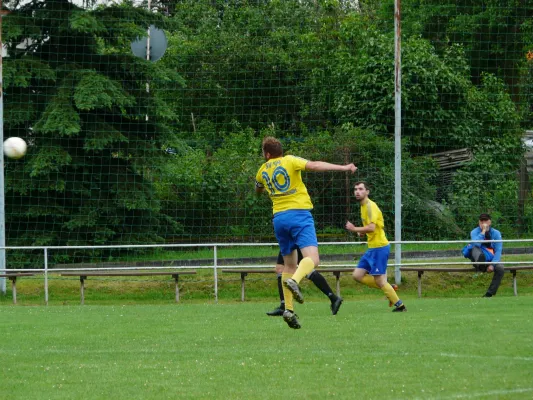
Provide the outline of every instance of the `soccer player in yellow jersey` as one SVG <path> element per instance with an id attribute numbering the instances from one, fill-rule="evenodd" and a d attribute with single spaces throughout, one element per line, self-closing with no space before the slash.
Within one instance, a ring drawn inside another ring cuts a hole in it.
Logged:
<path id="1" fill-rule="evenodd" d="M 365 182 L 357 182 L 354 186 L 354 194 L 361 207 L 361 218 L 363 223 L 363 227 L 356 227 L 348 220 L 345 226 L 347 230 L 356 233 L 360 236 L 366 234 L 367 237 L 368 249 L 362 257 L 353 273 L 353 278 L 358 281 L 372 288 L 378 288 L 382 290 L 389 300 L 390 304 L 395 305 L 393 312 L 404 312 L 408 310 L 398 296 L 394 287 L 387 282 L 387 262 L 390 252 L 390 245 L 386 237 L 384 230 L 384 221 L 382 213 L 378 206 L 373 201 L 368 198 L 369 190 Z"/>
<path id="2" fill-rule="evenodd" d="M 256 192 L 261 193 L 266 190 L 273 203 L 273 221 L 274 229 L 284 260 L 284 268 L 282 274 L 285 309 L 283 317 L 290 328 L 297 329 L 301 327 L 293 308 L 293 298 L 300 303 L 304 301 L 299 285 L 300 281 L 319 265 L 318 243 L 313 218 L 311 212 L 313 206 L 305 185 L 302 180 L 301 171 L 314 171 L 318 172 L 333 171 L 354 173 L 357 169 L 353 163 L 345 165 L 338 165 L 320 161 L 309 161 L 305 159 L 293 156 L 283 156 L 282 146 L 279 140 L 273 137 L 265 137 L 262 144 L 263 155 L 266 161 L 259 169 L 256 178 Z M 301 250 L 303 258 L 297 266 L 297 246 Z"/>

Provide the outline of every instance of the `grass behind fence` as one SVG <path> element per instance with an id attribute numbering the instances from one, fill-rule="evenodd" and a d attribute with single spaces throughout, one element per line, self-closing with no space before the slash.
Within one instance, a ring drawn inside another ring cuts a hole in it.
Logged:
<path id="1" fill-rule="evenodd" d="M 132 250 L 123 250 L 123 254 L 103 258 L 99 250 L 95 250 L 96 254 L 92 257 L 88 256 L 84 263 L 123 263 L 145 261 L 200 261 L 211 264 L 215 253 L 213 247 L 176 247 L 170 248 L 166 247 L 144 248 Z M 279 249 L 278 245 L 266 246 L 252 245 L 254 246 L 239 246 L 231 245 L 217 246 L 217 256 L 219 260 L 258 259 L 258 262 L 275 262 Z M 321 243 L 320 248 L 321 255 L 331 258 L 343 258 L 351 261 L 358 258 L 368 249 L 364 242 L 355 242 L 358 244 L 333 244 Z M 427 253 L 430 258 L 432 254 L 443 252 L 454 252 L 460 256 L 460 250 L 466 243 L 466 239 L 464 243 L 430 243 L 402 244 L 402 253 L 405 258 L 409 258 L 409 254 L 416 253 Z M 517 251 L 530 254 L 533 247 L 533 242 L 513 242 L 504 244 L 506 252 Z M 53 255 L 61 254 L 61 250 L 54 250 Z M 395 251 L 395 245 L 391 244 L 391 252 Z"/>
<path id="2" fill-rule="evenodd" d="M 301 330 L 290 330 L 280 318 L 265 317 L 263 304 L 205 304 L 113 306 L 2 307 L 3 332 L 1 354 L 2 397 L 12 399 L 44 398 L 49 399 L 81 398 L 86 399 L 275 399 L 283 397 L 298 399 L 454 399 L 458 398 L 503 399 L 530 399 L 533 395 L 533 341 L 531 337 L 533 296 L 485 299 L 411 299 L 408 313 L 394 314 L 379 300 L 348 301 L 337 316 L 332 316 L 322 302 L 313 302 L 300 306 Z"/>

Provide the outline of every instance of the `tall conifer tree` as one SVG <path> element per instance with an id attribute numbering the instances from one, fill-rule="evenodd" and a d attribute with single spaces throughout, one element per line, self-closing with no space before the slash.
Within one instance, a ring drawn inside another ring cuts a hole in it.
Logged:
<path id="1" fill-rule="evenodd" d="M 41 0 L 23 4 L 11 1 L 11 13 L 4 18 L 3 39 L 7 52 L 4 63 L 5 136 L 20 136 L 29 143 L 29 152 L 23 160 L 6 161 L 6 232 L 8 245 L 80 245 L 122 243 L 148 243 L 161 240 L 165 232 L 175 232 L 180 228 L 163 213 L 153 187 L 159 168 L 169 156 L 164 150 L 172 135 L 171 127 L 175 114 L 164 102 L 165 89 L 183 84 L 181 77 L 162 65 L 138 58 L 131 53 L 130 44 L 136 37 L 144 35 L 149 24 L 164 28 L 166 23 L 163 16 L 127 4 L 85 10 L 66 0 Z"/>

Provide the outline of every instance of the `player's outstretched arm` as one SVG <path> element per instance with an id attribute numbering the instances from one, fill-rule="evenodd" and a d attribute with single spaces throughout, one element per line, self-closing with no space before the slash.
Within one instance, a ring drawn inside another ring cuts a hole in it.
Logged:
<path id="1" fill-rule="evenodd" d="M 358 169 L 353 163 L 342 165 L 333 164 L 321 161 L 310 161 L 306 164 L 305 171 L 323 172 L 330 171 L 349 172 L 353 174 Z"/>

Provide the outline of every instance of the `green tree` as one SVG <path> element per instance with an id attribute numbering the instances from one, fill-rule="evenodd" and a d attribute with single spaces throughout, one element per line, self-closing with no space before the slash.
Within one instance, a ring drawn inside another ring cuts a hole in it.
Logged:
<path id="1" fill-rule="evenodd" d="M 451 46 L 441 55 L 427 40 L 408 36 L 403 42 L 402 69 L 402 137 L 407 140 L 408 150 L 413 155 L 424 155 L 464 147 L 475 147 L 503 134 L 513 139 L 514 148 L 504 153 L 498 148 L 500 157 L 516 161 L 515 153 L 520 153 L 520 145 L 515 146 L 520 135 L 520 118 L 504 86 L 496 84 L 484 85 L 489 81 L 495 81 L 491 74 L 486 74 L 481 88 L 476 87 L 470 80 L 468 64 L 461 46 Z M 338 47 L 331 69 L 335 80 L 333 109 L 339 121 L 351 121 L 358 126 L 371 129 L 385 136 L 392 136 L 394 132 L 394 91 L 393 36 L 389 33 L 383 33 L 360 17 L 345 21 L 342 30 L 342 45 Z"/>
<path id="2" fill-rule="evenodd" d="M 531 128 L 531 78 L 528 73 L 527 53 L 533 49 L 533 0 L 492 0 L 480 2 L 475 1 L 435 0 L 426 1 L 408 0 L 402 2 L 403 30 L 407 35 L 419 35 L 431 41 L 439 53 L 443 52 L 452 45 L 459 44 L 463 46 L 470 68 L 472 82 L 477 85 L 481 85 L 484 74 L 490 73 L 502 79 L 510 93 L 514 103 L 519 107 L 527 122 L 526 128 Z M 389 11 L 393 2 L 389 1 L 385 7 Z"/>
<path id="3" fill-rule="evenodd" d="M 144 34 L 148 25 L 167 26 L 163 16 L 146 12 L 127 3 L 117 6 L 97 8 L 91 11 L 82 9 L 66 0 L 36 0 L 29 3 L 18 4 L 4 20 L 3 39 L 7 47 L 8 56 L 4 61 L 5 117 L 5 136 L 21 136 L 29 143 L 29 151 L 23 160 L 6 162 L 6 188 L 7 244 L 12 245 L 78 245 L 120 243 L 142 243 L 160 241 L 168 233 L 179 232 L 180 226 L 163 213 L 152 182 L 170 156 L 162 150 L 173 139 L 170 125 L 175 119 L 175 114 L 164 102 L 165 93 L 161 87 L 182 84 L 181 76 L 159 64 L 154 64 L 133 56 L 129 48 L 131 41 Z M 148 93 L 145 85 L 149 79 L 151 85 Z"/>
<path id="4" fill-rule="evenodd" d="M 328 61 L 328 49 L 336 46 L 335 32 L 341 16 L 347 14 L 347 7 L 334 1 L 300 1 L 296 0 L 254 1 L 235 1 L 186 0 L 175 3 L 173 18 L 177 28 L 169 35 L 170 55 L 163 62 L 183 75 L 187 82 L 187 87 L 176 93 L 181 112 L 179 126 L 185 137 L 203 120 L 208 120 L 216 129 L 231 130 L 231 124 L 236 121 L 257 131 L 273 124 L 275 129 L 299 134 L 301 125 L 328 125 L 328 116 L 310 109 L 309 103 L 312 99 L 308 83 L 311 79 L 323 81 L 326 89 L 327 82 L 321 72 Z M 212 138 L 216 140 L 216 134 L 212 132 Z"/>
<path id="5" fill-rule="evenodd" d="M 384 214 L 386 222 L 386 231 L 390 238 L 394 237 L 394 141 L 377 134 L 370 129 L 357 128 L 350 124 L 345 124 L 332 131 L 323 131 L 310 137 L 303 141 L 293 141 L 286 151 L 305 158 L 343 164 L 349 162 L 354 162 L 358 167 L 357 177 L 340 177 L 336 174 L 324 174 L 306 173 L 304 179 L 314 205 L 313 213 L 319 235 L 334 233 L 333 238 L 346 237 L 344 226 L 347 219 L 357 220 L 359 216 L 359 209 L 353 196 L 353 185 L 355 179 L 366 181 L 371 187 L 370 197 L 378 203 Z M 458 233 L 463 233 L 462 229 L 447 210 L 435 203 L 437 167 L 429 157 L 410 157 L 404 144 L 402 154 L 403 161 L 402 186 L 402 213 L 403 217 L 402 232 L 405 240 L 452 237 Z"/>
<path id="6" fill-rule="evenodd" d="M 271 206 L 266 200 L 255 196 L 254 187 L 255 174 L 262 161 L 260 156 L 261 140 L 251 128 L 243 129 L 235 123 L 232 131 L 219 133 L 222 144 L 208 154 L 205 149 L 182 148 L 171 162 L 167 163 L 157 184 L 159 195 L 164 205 L 165 212 L 188 229 L 180 236 L 182 240 L 196 242 L 225 241 L 229 240 L 250 241 L 260 240 L 261 236 L 272 236 L 272 230 L 270 222 Z M 208 131 L 213 128 L 207 127 Z"/>

